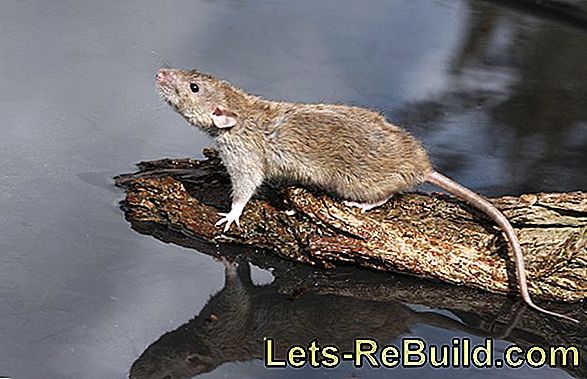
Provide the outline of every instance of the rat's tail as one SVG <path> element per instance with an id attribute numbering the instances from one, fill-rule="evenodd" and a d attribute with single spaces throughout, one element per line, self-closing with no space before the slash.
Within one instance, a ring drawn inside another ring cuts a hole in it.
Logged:
<path id="1" fill-rule="evenodd" d="M 514 253 L 514 260 L 520 293 L 523 299 L 528 306 L 544 313 L 555 316 L 578 323 L 579 321 L 568 316 L 546 310 L 534 304 L 529 294 L 525 270 L 524 260 L 521 248 L 514 229 L 506 217 L 495 206 L 478 194 L 457 183 L 449 178 L 435 171 L 433 171 L 426 176 L 427 181 L 445 190 L 451 194 L 459 198 L 481 210 L 500 226 L 505 233 Z"/>

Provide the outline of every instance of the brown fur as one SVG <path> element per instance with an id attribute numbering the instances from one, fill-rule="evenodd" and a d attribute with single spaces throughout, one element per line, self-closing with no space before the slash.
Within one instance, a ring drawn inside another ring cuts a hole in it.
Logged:
<path id="1" fill-rule="evenodd" d="M 360 202 L 373 202 L 389 198 L 396 192 L 405 190 L 424 181 L 426 174 L 432 170 L 427 154 L 418 141 L 401 129 L 389 123 L 379 114 L 367 109 L 342 105 L 290 103 L 266 100 L 248 94 L 224 82 L 196 71 L 168 70 L 178 77 L 177 83 L 186 84 L 197 82 L 200 86 L 200 93 L 192 94 L 188 88 L 172 90 L 162 86 L 162 94 L 170 104 L 193 125 L 200 127 L 215 138 L 222 160 L 232 178 L 234 197 L 247 199 L 261 183 L 267 180 L 288 180 L 321 188 L 342 199 Z M 237 115 L 238 122 L 235 127 L 224 130 L 215 128 L 209 116 L 215 106 L 221 106 Z"/>

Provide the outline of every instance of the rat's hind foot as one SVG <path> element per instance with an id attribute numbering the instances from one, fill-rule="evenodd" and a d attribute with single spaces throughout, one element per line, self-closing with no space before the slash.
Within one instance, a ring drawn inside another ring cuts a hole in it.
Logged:
<path id="1" fill-rule="evenodd" d="M 389 199 L 389 198 L 376 202 L 368 203 L 362 203 L 350 201 L 343 201 L 343 204 L 350 207 L 357 207 L 361 209 L 361 213 L 364 213 L 372 209 L 380 206 L 386 203 Z"/>

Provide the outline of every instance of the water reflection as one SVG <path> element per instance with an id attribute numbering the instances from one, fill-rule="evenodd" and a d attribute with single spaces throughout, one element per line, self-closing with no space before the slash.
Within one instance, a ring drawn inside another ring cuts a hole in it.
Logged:
<path id="1" fill-rule="evenodd" d="M 297 344 L 306 345 L 316 339 L 321 344 L 334 344 L 345 351 L 351 351 L 354 338 L 361 336 L 372 336 L 381 341 L 391 341 L 398 336 L 408 332 L 410 325 L 419 321 L 421 316 L 401 303 L 393 301 L 380 302 L 333 295 L 320 295 L 312 293 L 294 295 L 280 294 L 276 285 L 253 286 L 248 271 L 249 266 L 246 262 L 237 266 L 227 264 L 224 288 L 210 299 L 202 311 L 188 323 L 171 332 L 164 335 L 151 345 L 132 366 L 130 378 L 162 378 L 173 372 L 173 378 L 186 378 L 212 370 L 224 363 L 262 359 L 263 336 L 275 338 L 276 359 L 283 359 L 288 347 Z M 450 319 L 446 318 L 446 325 L 455 323 Z"/>
<path id="2" fill-rule="evenodd" d="M 400 121 L 416 128 L 431 146 L 435 140 L 442 146 L 445 140 L 441 134 L 456 128 L 473 130 L 483 135 L 488 147 L 476 138 L 472 140 L 461 137 L 459 143 L 482 146 L 463 148 L 467 152 L 443 154 L 437 161 L 439 167 L 446 167 L 449 171 L 468 165 L 492 167 L 493 156 L 499 155 L 499 176 L 519 191 L 565 191 L 587 187 L 587 177 L 584 173 L 587 162 L 587 89 L 587 36 L 583 30 L 547 19 L 538 19 L 485 1 L 469 0 L 467 22 L 462 38 L 451 59 L 448 69 L 450 83 L 444 91 L 396 110 Z M 477 149 L 481 150 L 486 159 L 474 157 Z M 475 165 L 471 160 L 483 160 Z M 564 167 L 554 162 L 566 162 Z M 460 149 L 454 142 L 451 148 Z"/>
<path id="3" fill-rule="evenodd" d="M 335 344 L 343 351 L 351 351 L 356 337 L 374 338 L 382 345 L 398 342 L 403 335 L 413 337 L 412 330 L 418 324 L 428 325 L 450 331 L 453 336 L 485 336 L 501 339 L 527 348 L 534 345 L 574 345 L 580 347 L 581 366 L 566 369 L 577 377 L 587 377 L 586 360 L 587 335 L 576 332 L 575 327 L 542 316 L 513 303 L 506 297 L 465 288 L 424 283 L 415 279 L 355 270 L 317 271 L 249 249 L 221 248 L 225 270 L 225 287 L 211 297 L 202 310 L 187 323 L 164 335 L 150 345 L 133 364 L 129 376 L 134 379 L 161 378 L 187 378 L 211 371 L 226 363 L 263 359 L 263 337 L 274 337 L 276 359 L 283 359 L 288 348 L 297 344 L 306 346 L 314 339 L 321 345 Z M 148 223 L 134 223 L 132 228 L 166 241 L 197 249 L 207 254 L 218 256 L 218 249 L 157 225 Z M 260 267 L 273 267 L 274 282 L 264 285 L 254 285 L 251 279 L 249 261 Z M 444 312 L 427 311 L 431 309 L 444 309 Z M 418 308 L 406 304 L 420 304 Z"/>

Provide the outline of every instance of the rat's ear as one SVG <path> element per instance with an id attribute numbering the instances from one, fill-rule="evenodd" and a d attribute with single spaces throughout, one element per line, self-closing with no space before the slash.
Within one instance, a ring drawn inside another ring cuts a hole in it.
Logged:
<path id="1" fill-rule="evenodd" d="M 219 128 L 230 128 L 236 125 L 237 121 L 237 115 L 234 113 L 222 107 L 217 106 L 211 115 L 214 125 Z"/>

